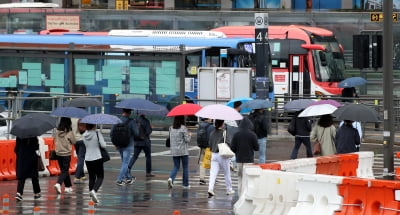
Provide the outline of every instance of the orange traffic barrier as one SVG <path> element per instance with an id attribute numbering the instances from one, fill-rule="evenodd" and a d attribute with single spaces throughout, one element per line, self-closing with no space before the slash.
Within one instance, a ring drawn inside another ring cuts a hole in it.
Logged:
<path id="1" fill-rule="evenodd" d="M 329 156 L 325 156 L 317 157 L 316 160 L 316 174 L 335 175 L 339 174 L 338 173 L 339 159 L 337 156 L 333 155 Z"/>
<path id="2" fill-rule="evenodd" d="M 3 213 L 1 214 L 9 214 L 9 196 L 8 194 L 4 194 L 3 197 L 2 209 Z"/>
<path id="3" fill-rule="evenodd" d="M 40 215 L 40 207 L 36 206 L 37 207 L 34 207 L 33 211 L 33 215 Z"/>
<path id="4" fill-rule="evenodd" d="M 262 169 L 278 170 L 281 170 L 281 164 L 277 163 L 266 163 L 262 164 L 258 164 L 258 166 Z"/>
<path id="5" fill-rule="evenodd" d="M 90 215 L 95 214 L 95 209 L 94 205 L 95 205 L 94 201 L 90 200 L 88 204 L 88 214 Z"/>
<path id="6" fill-rule="evenodd" d="M 359 163 L 359 158 L 358 154 L 352 153 L 348 154 L 337 154 L 336 157 L 337 155 L 339 159 L 338 172 L 337 176 L 357 176 L 357 171 Z"/>
<path id="7" fill-rule="evenodd" d="M 3 180 L 15 180 L 16 178 L 16 156 L 14 151 L 15 145 L 15 140 L 0 140 L 0 150 L 2 154 L 1 158 L 0 159 L 0 179 Z"/>
<path id="8" fill-rule="evenodd" d="M 180 211 L 178 210 L 174 210 L 173 213 L 173 215 L 181 215 Z"/>
<path id="9" fill-rule="evenodd" d="M 76 170 L 77 162 L 77 157 L 75 147 L 75 145 L 73 145 L 71 154 L 71 158 L 69 172 L 70 174 L 74 174 Z"/>
<path id="10" fill-rule="evenodd" d="M 55 148 L 54 143 L 54 139 L 52 138 L 43 138 L 44 142 L 48 147 L 48 151 L 46 153 L 45 151 L 45 156 L 49 161 L 48 169 L 50 173 L 50 175 L 55 176 L 55 175 L 59 175 L 61 171 L 60 170 L 58 163 L 56 160 L 50 160 L 50 150 L 52 150 Z"/>
<path id="11" fill-rule="evenodd" d="M 395 170 L 395 178 L 396 180 L 400 180 L 400 167 L 396 167 Z M 396 158 L 400 158 L 400 152 L 396 152 L 395 155 Z"/>

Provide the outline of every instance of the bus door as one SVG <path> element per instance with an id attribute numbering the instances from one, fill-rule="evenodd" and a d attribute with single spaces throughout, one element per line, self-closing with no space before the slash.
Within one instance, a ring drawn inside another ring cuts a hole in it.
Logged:
<path id="1" fill-rule="evenodd" d="M 310 79 L 307 67 L 306 61 L 306 55 L 289 55 L 289 94 L 292 96 L 309 96 L 310 92 Z"/>

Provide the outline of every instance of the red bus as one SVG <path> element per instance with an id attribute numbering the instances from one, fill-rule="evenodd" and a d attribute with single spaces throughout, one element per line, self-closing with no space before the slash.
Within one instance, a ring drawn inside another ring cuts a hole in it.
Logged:
<path id="1" fill-rule="evenodd" d="M 287 25 L 285 26 L 269 26 L 268 30 L 269 46 L 270 44 L 272 70 L 275 95 L 310 96 L 340 95 L 342 89 L 338 87 L 338 83 L 344 79 L 345 64 L 343 50 L 332 32 L 326 29 L 315 27 L 296 25 Z M 255 37 L 255 30 L 254 26 L 226 26 L 212 29 L 212 31 L 222 32 L 228 37 Z M 254 50 L 254 44 L 253 47 L 246 47 L 250 50 Z"/>

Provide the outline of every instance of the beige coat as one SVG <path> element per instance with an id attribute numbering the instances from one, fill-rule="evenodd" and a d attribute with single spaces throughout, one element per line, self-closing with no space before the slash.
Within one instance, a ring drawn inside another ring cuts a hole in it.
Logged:
<path id="1" fill-rule="evenodd" d="M 321 145 L 321 156 L 330 155 L 335 154 L 336 152 L 335 141 L 336 129 L 334 125 L 325 128 L 320 126 L 317 123 L 313 128 L 310 135 L 310 139 L 313 143 L 314 142 L 320 141 Z"/>

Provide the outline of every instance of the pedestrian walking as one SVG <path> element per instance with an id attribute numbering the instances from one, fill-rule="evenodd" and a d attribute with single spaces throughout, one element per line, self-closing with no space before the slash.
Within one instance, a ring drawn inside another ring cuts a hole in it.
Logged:
<path id="1" fill-rule="evenodd" d="M 211 162 L 210 174 L 208 192 L 208 198 L 215 196 L 214 188 L 216 180 L 217 175 L 221 167 L 223 171 L 225 181 L 226 189 L 226 194 L 229 195 L 233 194 L 234 192 L 232 185 L 230 166 L 230 158 L 223 157 L 219 155 L 218 144 L 225 142 L 230 146 L 230 142 L 227 141 L 231 138 L 228 138 L 225 126 L 224 120 L 220 120 L 216 119 L 215 122 L 215 129 L 211 132 L 209 141 L 209 145 L 212 153 Z"/>
<path id="2" fill-rule="evenodd" d="M 86 124 L 86 130 L 83 134 L 83 140 L 86 150 L 85 157 L 84 157 L 88 172 L 89 178 L 89 182 L 88 186 L 89 190 L 89 196 L 95 203 L 99 202 L 97 195 L 97 193 L 101 186 L 103 182 L 104 178 L 104 166 L 100 150 L 100 147 L 106 148 L 106 144 L 103 137 L 102 133 L 96 130 L 96 125 L 92 124 Z"/>
<path id="3" fill-rule="evenodd" d="M 206 172 L 206 168 L 203 167 L 203 161 L 205 153 L 207 147 L 209 147 L 209 138 L 212 131 L 213 129 L 214 131 L 214 127 L 212 124 L 212 120 L 208 118 L 202 118 L 200 122 L 199 123 L 197 131 L 197 144 L 200 149 L 199 160 L 198 159 L 199 169 L 199 175 L 200 179 L 199 184 L 201 185 L 205 185 L 206 183 L 206 178 L 205 180 Z"/>
<path id="4" fill-rule="evenodd" d="M 254 127 L 251 121 L 248 117 L 244 117 L 240 123 L 238 132 L 235 133 L 232 139 L 231 146 L 232 151 L 235 152 L 236 157 L 236 161 L 238 169 L 238 191 L 240 195 L 242 188 L 242 182 L 243 168 L 246 163 L 254 163 L 254 151 L 258 151 L 259 149 L 258 141 L 257 136 L 254 131 Z"/>
<path id="5" fill-rule="evenodd" d="M 173 121 L 173 125 L 169 128 L 170 142 L 170 148 L 173 160 L 174 166 L 170 173 L 170 176 L 167 182 L 170 189 L 172 188 L 175 181 L 176 175 L 180 168 L 180 164 L 182 163 L 183 189 L 190 189 L 189 180 L 189 156 L 188 145 L 191 139 L 191 134 L 185 125 L 185 120 L 184 116 L 175 116 Z"/>
<path id="6" fill-rule="evenodd" d="M 34 195 L 34 199 L 37 199 L 41 197 L 41 189 L 39 183 L 39 176 L 37 167 L 38 159 L 40 159 L 39 145 L 37 137 L 25 138 L 18 138 L 17 136 L 14 151 L 16 155 L 16 176 L 18 181 L 17 186 L 16 201 L 22 201 L 23 199 L 24 188 L 25 182 L 27 178 L 31 178 Z"/>
<path id="7" fill-rule="evenodd" d="M 297 158 L 299 149 L 302 143 L 306 148 L 306 153 L 307 157 L 313 157 L 312 149 L 311 144 L 310 137 L 310 133 L 312 129 L 312 124 L 310 119 L 306 117 L 298 117 L 298 116 L 301 112 L 302 111 L 297 111 L 294 115 L 292 119 L 291 123 L 294 123 L 295 133 L 295 144 L 292 151 L 290 158 L 291 159 L 295 159 Z"/>
<path id="8" fill-rule="evenodd" d="M 344 124 L 340 127 L 336 133 L 335 139 L 336 151 L 338 154 L 347 153 L 357 152 L 360 146 L 360 137 L 357 129 L 355 129 L 352 124 L 354 122 L 349 120 L 344 120 Z"/>
<path id="9" fill-rule="evenodd" d="M 86 131 L 86 124 L 80 122 L 80 119 L 74 118 L 71 119 L 72 123 L 72 127 L 76 139 L 75 150 L 77 157 L 77 162 L 74 181 L 75 184 L 83 183 L 86 179 L 84 170 L 85 158 L 86 148 L 82 138 L 82 134 Z"/>
<path id="10" fill-rule="evenodd" d="M 120 125 L 113 125 L 110 131 L 110 135 L 112 140 L 118 140 L 122 141 L 124 143 L 118 143 L 117 145 L 115 141 L 113 143 L 116 147 L 117 151 L 120 153 L 121 161 L 121 167 L 117 179 L 116 184 L 120 186 L 127 184 L 133 184 L 137 178 L 131 175 L 128 168 L 132 155 L 134 148 L 134 135 L 138 135 L 138 129 L 135 120 L 130 118 L 131 114 L 131 109 L 122 109 L 122 115 L 120 118 L 122 122 Z M 127 137 L 127 139 L 122 137 Z"/>
<path id="11" fill-rule="evenodd" d="M 314 154 L 319 154 L 323 156 L 327 155 L 331 155 L 336 153 L 335 141 L 336 129 L 333 123 L 332 115 L 328 114 L 326 115 L 322 115 L 315 126 L 313 128 L 310 134 L 310 140 L 315 143 L 314 148 L 318 145 L 320 146 L 320 152 L 315 152 L 315 150 L 314 149 Z"/>
<path id="12" fill-rule="evenodd" d="M 54 186 L 55 191 L 56 190 L 57 194 L 61 194 L 61 187 L 64 182 L 65 188 L 64 193 L 72 193 L 72 186 L 71 179 L 69 173 L 70 163 L 71 159 L 72 147 L 76 142 L 75 136 L 72 130 L 72 126 L 71 119 L 66 117 L 61 117 L 59 124 L 54 135 L 55 148 L 56 156 L 57 154 L 57 159 L 61 173 L 58 177 L 57 182 Z"/>
<path id="13" fill-rule="evenodd" d="M 256 135 L 257 135 L 259 147 L 259 156 L 258 163 L 262 164 L 266 162 L 266 149 L 267 139 L 269 127 L 269 123 L 268 119 L 266 115 L 265 109 L 254 109 L 252 113 L 249 115 L 249 119 L 252 121 Z"/>
<path id="14" fill-rule="evenodd" d="M 144 152 L 146 161 L 146 177 L 152 177 L 156 176 L 152 174 L 152 167 L 151 148 L 151 144 L 150 135 L 152 132 L 152 128 L 150 122 L 145 116 L 146 115 L 141 114 L 138 118 L 136 124 L 137 122 L 138 130 L 138 135 L 133 139 L 135 140 L 134 145 L 134 152 L 128 166 L 129 172 L 130 174 L 132 167 L 133 167 L 141 152 L 142 151 Z"/>
<path id="15" fill-rule="evenodd" d="M 238 127 L 240 124 L 241 120 L 233 120 L 235 121 L 230 120 L 226 120 L 225 122 L 226 130 L 228 135 L 226 135 L 230 138 L 232 138 L 237 131 L 238 131 Z M 237 171 L 236 158 L 234 155 L 231 159 L 230 164 L 230 169 L 233 171 Z M 241 110 L 242 101 L 236 101 L 233 103 L 233 107 L 239 114 Z M 230 139 L 227 141 L 231 142 L 231 139 Z"/>

